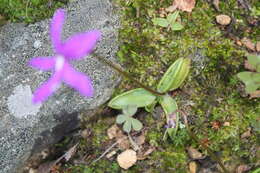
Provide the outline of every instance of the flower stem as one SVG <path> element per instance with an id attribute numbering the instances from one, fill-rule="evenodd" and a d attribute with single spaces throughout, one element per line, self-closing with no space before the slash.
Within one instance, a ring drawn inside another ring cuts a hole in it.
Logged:
<path id="1" fill-rule="evenodd" d="M 224 173 L 229 173 L 229 172 L 225 167 L 220 158 L 215 154 L 214 155 L 214 151 L 212 150 L 203 143 L 201 142 L 200 141 L 197 137 L 191 130 L 188 124 L 187 118 L 187 114 L 183 111 L 181 110 L 177 110 L 183 115 L 184 119 L 184 122 L 187 129 L 189 135 L 192 139 L 198 143 L 209 153 L 210 157 L 218 163 L 222 169 Z"/>
<path id="2" fill-rule="evenodd" d="M 161 93 L 143 84 L 129 75 L 130 74 L 120 68 L 119 66 L 113 63 L 113 62 L 106 59 L 100 56 L 96 53 L 93 53 L 93 57 L 97 58 L 99 60 L 109 66 L 115 70 L 120 74 L 129 79 L 139 86 L 139 87 L 143 88 L 148 91 L 154 94 L 154 95 L 161 96 L 165 94 L 163 93 Z"/>

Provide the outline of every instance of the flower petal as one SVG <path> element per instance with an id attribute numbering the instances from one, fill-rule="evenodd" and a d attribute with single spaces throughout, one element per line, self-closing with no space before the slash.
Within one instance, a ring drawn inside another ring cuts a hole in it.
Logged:
<path id="1" fill-rule="evenodd" d="M 64 43 L 62 47 L 61 54 L 65 56 L 66 58 L 71 59 L 78 59 L 90 53 L 96 44 L 97 41 L 101 38 L 101 34 L 100 31 L 95 30 L 84 33 L 80 33 L 75 35 L 71 37 Z"/>
<path id="2" fill-rule="evenodd" d="M 41 69 L 39 70 L 43 70 L 45 71 L 53 69 L 55 66 L 55 61 L 54 57 L 34 57 L 36 58 L 32 58 L 29 62 L 28 64 L 33 67 L 36 68 Z"/>
<path id="3" fill-rule="evenodd" d="M 60 51 L 60 50 L 62 46 L 61 36 L 62 32 L 62 28 L 65 20 L 65 10 L 61 9 L 57 9 L 52 19 L 50 27 L 50 35 L 52 43 L 54 47 L 54 48 L 59 55 Z"/>
<path id="4" fill-rule="evenodd" d="M 36 90 L 33 95 L 33 103 L 41 103 L 47 99 L 47 98 L 53 94 L 58 87 L 61 81 L 61 73 L 59 74 L 60 73 L 55 73 L 51 78 L 44 83 L 38 88 Z"/>
<path id="5" fill-rule="evenodd" d="M 65 83 L 66 83 L 73 88 L 79 91 L 81 95 L 85 96 L 90 97 L 93 95 L 93 90 L 94 90 L 92 86 L 90 78 L 83 73 L 79 72 L 76 71 L 70 64 L 66 63 L 65 62 L 63 72 L 63 76 L 62 76 Z"/>

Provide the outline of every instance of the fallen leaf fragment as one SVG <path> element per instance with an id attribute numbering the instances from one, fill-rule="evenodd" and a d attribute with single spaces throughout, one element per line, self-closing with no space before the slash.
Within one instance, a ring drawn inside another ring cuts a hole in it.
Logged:
<path id="1" fill-rule="evenodd" d="M 114 125 L 110 127 L 107 131 L 107 136 L 108 134 L 109 139 L 113 139 L 114 138 L 123 136 L 123 133 L 120 129 L 115 123 Z"/>
<path id="2" fill-rule="evenodd" d="M 251 129 L 250 128 L 240 136 L 242 137 L 240 138 L 246 138 L 251 136 Z"/>
<path id="3" fill-rule="evenodd" d="M 66 161 L 69 161 L 76 152 L 77 150 L 78 143 L 76 144 L 72 147 L 65 153 L 64 157 Z"/>
<path id="4" fill-rule="evenodd" d="M 223 126 L 230 126 L 230 122 L 224 122 Z"/>
<path id="5" fill-rule="evenodd" d="M 228 15 L 224 15 L 222 14 L 217 16 L 216 15 L 216 20 L 218 24 L 222 25 L 226 25 L 230 24 L 231 20 L 231 19 Z"/>
<path id="6" fill-rule="evenodd" d="M 82 138 L 87 139 L 88 139 L 91 134 L 91 131 L 88 129 L 84 129 L 81 133 Z"/>
<path id="7" fill-rule="evenodd" d="M 198 167 L 195 161 L 193 161 L 189 163 L 189 167 L 190 173 L 196 173 L 198 168 Z"/>
<path id="8" fill-rule="evenodd" d="M 217 11 L 220 11 L 219 6 L 219 0 L 213 0 L 213 2 L 212 2 Z"/>
<path id="9" fill-rule="evenodd" d="M 256 70 L 248 61 L 247 59 L 244 63 L 244 67 L 249 70 L 251 71 L 255 71 Z"/>
<path id="10" fill-rule="evenodd" d="M 237 167 L 236 172 L 237 173 L 244 173 L 250 170 L 250 167 L 247 165 L 241 165 Z"/>
<path id="11" fill-rule="evenodd" d="M 190 157 L 190 158 L 195 159 L 199 159 L 203 158 L 202 152 L 201 154 L 198 150 L 197 150 L 192 147 L 188 147 L 188 149 L 187 147 L 188 153 Z"/>
<path id="12" fill-rule="evenodd" d="M 128 136 L 123 135 L 121 138 L 117 138 L 118 147 L 122 150 L 125 150 L 130 148 L 130 143 L 127 137 Z"/>
<path id="13" fill-rule="evenodd" d="M 260 42 L 259 40 L 256 44 L 256 51 L 259 52 L 260 52 Z"/>
<path id="14" fill-rule="evenodd" d="M 176 9 L 178 9 L 182 11 L 191 12 L 194 7 L 195 7 L 195 0 L 174 0 L 173 3 L 173 7 Z"/>
<path id="15" fill-rule="evenodd" d="M 241 41 L 244 46 L 250 50 L 255 51 L 255 44 L 249 39 L 245 37 L 241 40 Z"/>
<path id="16" fill-rule="evenodd" d="M 260 90 L 257 90 L 257 91 L 250 93 L 250 98 L 260 98 Z"/>
<path id="17" fill-rule="evenodd" d="M 142 152 L 143 153 L 138 153 L 137 158 L 139 160 L 145 160 L 155 149 L 155 147 L 151 147 L 151 145 L 144 153 Z"/>
<path id="18" fill-rule="evenodd" d="M 143 132 L 140 136 L 136 137 L 135 142 L 136 140 L 136 144 L 140 146 L 141 145 L 145 143 L 145 135 Z"/>
<path id="19" fill-rule="evenodd" d="M 137 160 L 137 156 L 135 151 L 133 150 L 129 150 L 131 149 L 127 150 L 118 155 L 117 160 L 118 163 L 120 167 L 124 169 L 128 169 L 129 168 L 135 164 Z"/>

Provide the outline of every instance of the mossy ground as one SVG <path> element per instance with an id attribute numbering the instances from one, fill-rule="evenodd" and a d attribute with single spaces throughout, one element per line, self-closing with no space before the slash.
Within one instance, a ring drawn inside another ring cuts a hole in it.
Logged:
<path id="1" fill-rule="evenodd" d="M 63 6 L 69 0 L 1 0 L 0 3 L 0 15 L 5 17 L 7 21 L 8 19 L 12 22 L 18 22 L 33 23 L 40 20 L 51 17 L 56 9 Z M 1 17 L 0 19 L 0 25 L 1 23 Z"/>
<path id="2" fill-rule="evenodd" d="M 193 61 L 192 68 L 189 76 L 181 90 L 174 93 L 180 108 L 186 110 L 190 116 L 191 126 L 195 134 L 213 150 L 220 155 L 221 159 L 230 170 L 242 164 L 248 164 L 253 168 L 259 165 L 259 137 L 259 129 L 254 128 L 254 124 L 259 123 L 260 108 L 259 99 L 251 99 L 243 96 L 243 85 L 236 76 L 238 72 L 243 71 L 243 63 L 246 58 L 246 50 L 236 45 L 230 36 L 236 36 L 237 38 L 248 37 L 254 42 L 259 41 L 259 28 L 248 23 L 248 17 L 255 19 L 251 12 L 240 7 L 236 0 L 220 1 L 220 13 L 213 8 L 212 4 L 202 0 L 197 0 L 196 5 L 191 14 L 184 12 L 180 13 L 184 29 L 176 32 L 154 25 L 151 20 L 155 17 L 159 17 L 160 8 L 165 8 L 171 5 L 171 0 L 160 1 L 156 0 L 113 0 L 121 15 L 121 28 L 119 32 L 120 49 L 118 53 L 118 59 L 129 73 L 143 83 L 154 88 L 167 68 L 179 57 L 192 58 L 199 53 L 202 59 L 198 61 Z M 200 150 L 203 154 L 208 155 L 206 151 L 189 137 L 185 129 L 180 129 L 177 134 L 176 139 L 162 142 L 165 121 L 164 117 L 155 118 L 150 114 L 139 118 L 147 129 L 146 143 L 157 148 L 146 160 L 140 161 L 127 171 L 121 170 L 116 161 L 104 158 L 93 164 L 80 164 L 76 166 L 72 164 L 63 165 L 58 169 L 68 173 L 115 172 L 187 172 L 190 159 L 186 151 L 186 147 L 191 146 Z M 84 128 L 90 129 L 91 134 L 89 140 L 81 139 L 77 155 L 81 157 L 89 155 L 89 160 L 94 160 L 113 143 L 107 137 L 106 131 L 115 121 L 115 116 L 109 116 L 101 113 L 99 120 L 89 124 L 83 124 Z M 217 14 L 226 14 L 239 20 L 227 27 L 220 26 L 214 21 Z M 127 78 L 122 83 L 116 93 L 122 92 L 134 87 Z M 18 20 L 23 12 L 7 12 L 10 19 Z M 245 138 L 240 137 L 245 132 L 251 127 L 251 135 Z M 259 0 L 250 1 L 251 7 L 259 7 Z M 32 17 L 28 22 L 39 19 Z"/>

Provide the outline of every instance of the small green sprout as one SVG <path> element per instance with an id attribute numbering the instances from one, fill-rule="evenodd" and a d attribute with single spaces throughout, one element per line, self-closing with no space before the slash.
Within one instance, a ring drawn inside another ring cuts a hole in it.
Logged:
<path id="1" fill-rule="evenodd" d="M 177 11 L 173 13 L 168 15 L 166 18 L 156 18 L 152 19 L 152 23 L 153 21 L 154 25 L 158 25 L 162 27 L 170 28 L 174 31 L 178 31 L 183 29 L 183 25 L 177 21 L 177 19 L 179 16 L 179 11 Z"/>
<path id="2" fill-rule="evenodd" d="M 142 128 L 143 127 L 142 123 L 138 120 L 132 117 L 136 112 L 137 111 L 137 107 L 135 106 L 125 106 L 127 107 L 123 108 L 123 114 L 118 115 L 116 121 L 119 125 L 120 124 L 124 123 L 123 128 L 124 131 L 128 133 L 133 129 L 136 131 L 140 131 Z"/>

